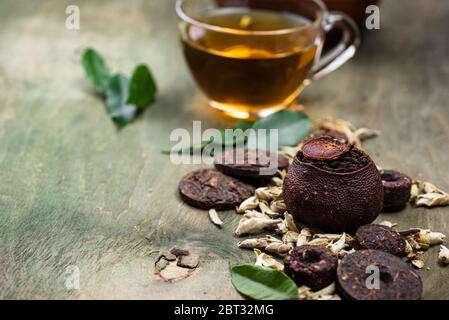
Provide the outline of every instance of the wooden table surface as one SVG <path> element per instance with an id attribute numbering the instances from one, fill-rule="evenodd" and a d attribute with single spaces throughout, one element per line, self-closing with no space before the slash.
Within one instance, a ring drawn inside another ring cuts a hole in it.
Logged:
<path id="1" fill-rule="evenodd" d="M 206 212 L 190 208 L 180 201 L 177 194 L 177 184 L 182 175 L 192 170 L 192 165 L 174 166 L 160 150 L 170 146 L 169 135 L 174 128 L 192 128 L 192 120 L 201 120 L 206 127 L 224 127 L 223 120 L 206 107 L 206 100 L 193 83 L 181 55 L 172 0 L 94 1 L 76 1 L 81 11 L 81 30 L 71 31 L 65 28 L 65 8 L 73 1 L 31 1 L 3 0 L 0 4 L 0 298 L 75 298 L 213 299 L 240 298 L 230 283 L 229 265 L 254 261 L 253 252 L 237 249 L 233 231 L 240 217 L 232 212 L 221 213 L 226 225 L 220 230 L 210 223 Z M 432 182 L 449 191 L 449 42 L 447 36 L 449 2 L 438 0 L 385 0 L 381 10 L 381 30 L 370 34 L 356 58 L 336 72 L 306 89 L 300 100 L 314 120 L 329 115 L 383 131 L 381 137 L 368 142 L 365 147 L 381 167 L 398 169 Z M 105 112 L 104 103 L 94 95 L 79 63 L 82 50 L 92 45 L 104 55 L 111 67 L 129 74 L 137 63 L 144 62 L 150 64 L 161 88 L 157 103 L 137 121 L 118 132 Z M 153 275 L 153 265 L 159 251 L 173 245 L 185 246 L 200 255 L 200 267 L 188 278 L 175 283 L 163 283 Z M 384 214 L 379 218 L 399 223 L 401 227 L 427 227 L 449 234 L 449 208 L 409 209 L 396 214 Z M 426 298 L 449 299 L 449 269 L 436 265 L 438 248 L 433 248 L 424 255 L 429 270 L 421 270 Z M 66 289 L 68 266 L 77 266 L 80 271 L 80 290 Z"/>

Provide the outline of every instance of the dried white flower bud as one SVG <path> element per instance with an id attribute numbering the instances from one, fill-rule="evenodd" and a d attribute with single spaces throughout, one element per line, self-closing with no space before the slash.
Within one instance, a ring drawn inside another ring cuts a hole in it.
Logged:
<path id="1" fill-rule="evenodd" d="M 209 212 L 209 217 L 212 223 L 217 226 L 220 227 L 222 226 L 223 222 L 219 217 L 217 211 L 214 209 L 210 209 Z"/>
<path id="2" fill-rule="evenodd" d="M 444 192 L 440 190 L 433 184 L 429 182 L 423 182 L 422 184 L 422 188 L 425 193 L 444 193 Z"/>
<path id="3" fill-rule="evenodd" d="M 248 249 L 260 249 L 264 250 L 268 245 L 274 243 L 278 243 L 283 244 L 282 240 L 281 240 L 270 235 L 266 235 L 264 238 L 250 239 L 246 239 L 238 243 L 238 247 Z"/>
<path id="4" fill-rule="evenodd" d="M 330 245 L 329 244 L 329 249 L 332 253 L 337 254 L 347 246 L 346 241 L 346 235 L 347 234 L 343 233 L 338 241 Z"/>
<path id="5" fill-rule="evenodd" d="M 446 236 L 442 233 L 436 232 L 432 232 L 432 231 L 428 229 L 424 229 L 419 232 L 417 241 L 421 244 L 421 243 L 431 245 L 429 246 L 437 245 L 442 243 Z"/>
<path id="6" fill-rule="evenodd" d="M 336 290 L 336 286 L 335 283 L 333 283 L 328 286 L 318 291 L 314 292 L 314 295 L 319 296 L 330 295 L 334 294 Z"/>
<path id="7" fill-rule="evenodd" d="M 314 292 L 308 287 L 306 286 L 302 286 L 298 288 L 298 296 L 300 299 L 311 300 L 338 300 L 342 299 L 334 292 L 336 292 L 336 288 L 335 283 L 332 283 L 332 284 L 318 291 Z"/>
<path id="8" fill-rule="evenodd" d="M 286 211 L 286 206 L 284 200 L 276 200 L 271 202 L 270 207 L 271 210 L 277 213 L 282 214 Z"/>
<path id="9" fill-rule="evenodd" d="M 325 238 L 316 238 L 311 240 L 306 244 L 311 245 L 313 245 L 323 247 L 327 247 L 332 242 L 329 239 Z"/>
<path id="10" fill-rule="evenodd" d="M 261 250 L 255 249 L 254 250 L 256 257 L 256 261 L 255 265 L 267 267 L 275 269 L 281 271 L 283 271 L 284 267 L 282 263 L 278 262 L 276 259 L 269 255 L 260 251 Z"/>
<path id="11" fill-rule="evenodd" d="M 382 225 L 393 229 L 394 228 L 399 225 L 397 223 L 393 223 L 389 221 L 385 221 L 387 220 L 380 222 L 379 225 Z"/>
<path id="12" fill-rule="evenodd" d="M 442 264 L 449 264 L 449 249 L 443 245 L 440 245 L 440 250 L 438 256 L 438 261 Z"/>
<path id="13" fill-rule="evenodd" d="M 299 233 L 299 231 L 295 223 L 292 215 L 287 212 L 285 212 L 284 215 L 284 217 L 288 230 L 293 231 Z"/>
<path id="14" fill-rule="evenodd" d="M 268 218 L 263 213 L 253 210 L 247 210 L 243 216 L 246 218 Z"/>
<path id="15" fill-rule="evenodd" d="M 286 233 L 287 231 L 288 233 L 288 228 L 286 223 L 285 220 L 281 220 L 283 221 L 277 225 L 276 228 L 276 232 L 281 235 Z"/>
<path id="16" fill-rule="evenodd" d="M 411 253 L 413 252 L 413 248 L 409 242 L 408 239 L 404 242 L 406 243 L 405 252 L 407 254 Z"/>
<path id="17" fill-rule="evenodd" d="M 354 145 L 361 149 L 362 145 L 362 141 L 371 138 L 375 137 L 379 135 L 379 131 L 372 130 L 367 128 L 360 128 L 358 129 L 353 125 L 349 122 L 341 119 L 337 119 L 334 121 L 331 119 L 325 119 L 320 122 L 319 127 L 324 130 L 337 132 L 345 135 L 349 143 Z"/>
<path id="18" fill-rule="evenodd" d="M 417 197 L 415 205 L 418 206 L 425 206 L 429 207 L 440 206 L 444 206 L 449 205 L 449 194 L 431 193 L 427 193 L 425 194 L 421 194 Z"/>
<path id="19" fill-rule="evenodd" d="M 292 231 L 288 231 L 283 235 L 282 240 L 283 242 L 287 244 L 294 244 L 296 245 L 298 237 L 301 235 L 296 232 Z"/>
<path id="20" fill-rule="evenodd" d="M 418 243 L 413 237 L 409 237 L 408 236 L 407 241 L 412 248 L 412 252 L 423 249 L 424 246 L 427 250 L 429 246 L 430 245 L 423 243 Z"/>
<path id="21" fill-rule="evenodd" d="M 269 243 L 265 248 L 266 251 L 269 252 L 274 253 L 280 256 L 283 256 L 287 254 L 292 248 L 293 247 L 289 244 L 279 243 Z"/>
<path id="22" fill-rule="evenodd" d="M 247 239 L 242 241 L 238 243 L 238 247 L 240 248 L 249 249 L 265 249 L 265 248 L 268 244 L 269 243 L 267 239 L 263 238 L 259 238 L 261 239 Z"/>
<path id="23" fill-rule="evenodd" d="M 304 228 L 302 229 L 301 230 L 299 236 L 298 236 L 296 245 L 299 246 L 306 245 L 312 236 L 312 234 L 308 228 Z"/>
<path id="24" fill-rule="evenodd" d="M 258 207 L 259 201 L 256 196 L 253 196 L 243 201 L 236 209 L 237 213 L 243 213 L 248 210 L 256 209 Z"/>
<path id="25" fill-rule="evenodd" d="M 380 131 L 367 128 L 359 128 L 353 133 L 361 140 L 359 141 L 363 141 L 369 139 L 374 138 L 380 135 Z"/>
<path id="26" fill-rule="evenodd" d="M 444 206 L 449 205 L 449 194 L 438 188 L 433 184 L 429 182 L 422 182 L 418 180 L 413 180 L 412 184 L 410 201 L 416 205 L 414 206 L 424 206 L 429 207 L 440 206 Z"/>
<path id="27" fill-rule="evenodd" d="M 284 170 L 278 170 L 277 172 L 281 179 L 284 180 L 287 175 L 287 170 L 283 169 Z"/>
<path id="28" fill-rule="evenodd" d="M 238 237 L 247 234 L 256 233 L 260 232 L 265 229 L 272 229 L 278 224 L 283 221 L 281 219 L 259 218 L 254 217 L 249 219 L 245 218 L 241 219 L 235 233 Z"/>
<path id="29" fill-rule="evenodd" d="M 269 206 L 263 201 L 260 201 L 259 203 L 259 207 L 262 213 L 272 218 L 276 218 L 280 216 L 280 214 L 271 210 Z"/>
<path id="30" fill-rule="evenodd" d="M 270 188 L 266 187 L 264 187 L 256 189 L 255 194 L 258 199 L 261 200 L 269 202 L 273 200 L 273 199 L 269 191 L 267 190 Z"/>
<path id="31" fill-rule="evenodd" d="M 325 238 L 331 241 L 336 241 L 342 238 L 342 234 L 315 234 L 314 233 L 313 238 Z"/>
<path id="32" fill-rule="evenodd" d="M 271 235 L 266 235 L 265 238 L 270 243 L 283 243 L 282 240 L 275 237 Z"/>
<path id="33" fill-rule="evenodd" d="M 275 187 L 270 187 L 268 190 L 273 200 L 277 200 L 281 198 L 282 198 L 283 192 L 283 191 L 282 187 L 278 186 L 273 186 Z"/>
<path id="34" fill-rule="evenodd" d="M 420 193 L 420 186 L 421 182 L 418 180 L 413 180 L 412 182 L 411 189 L 411 193 L 410 202 L 414 204 L 417 198 Z"/>
<path id="35" fill-rule="evenodd" d="M 271 182 L 274 186 L 281 187 L 283 184 L 283 180 L 281 178 L 274 176 L 276 177 L 271 178 Z"/>

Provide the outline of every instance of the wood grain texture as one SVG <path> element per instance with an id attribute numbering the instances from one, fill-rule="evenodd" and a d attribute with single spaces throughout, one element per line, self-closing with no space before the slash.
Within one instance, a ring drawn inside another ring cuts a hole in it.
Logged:
<path id="1" fill-rule="evenodd" d="M 223 229 L 218 229 L 209 222 L 207 213 L 184 205 L 177 196 L 177 183 L 182 175 L 192 170 L 193 166 L 173 166 L 160 151 L 169 146 L 170 130 L 181 127 L 191 128 L 193 120 L 202 120 L 207 127 L 224 127 L 223 120 L 206 107 L 206 99 L 198 92 L 185 66 L 178 41 L 173 1 L 75 1 L 81 10 L 81 31 L 70 31 L 65 28 L 65 9 L 70 1 L 16 1 L 0 1 L 0 178 L 0 298 L 79 298 L 210 299 L 239 298 L 229 280 L 229 265 L 253 261 L 252 253 L 236 248 L 237 240 L 232 234 L 239 217 L 232 212 L 221 213 L 224 223 Z M 433 182 L 449 191 L 449 108 L 449 43 L 445 29 L 449 15 L 449 3 L 437 0 L 385 0 L 382 9 L 382 30 L 371 33 L 357 57 L 341 69 L 306 89 L 300 99 L 315 119 L 329 115 L 346 119 L 356 124 L 380 129 L 383 135 L 365 145 L 381 167 L 398 169 Z M 101 52 L 114 70 L 129 73 L 138 62 L 145 62 L 151 65 L 160 88 L 158 102 L 136 122 L 118 132 L 105 112 L 103 102 L 94 95 L 79 63 L 81 53 L 86 46 L 93 46 Z M 158 252 L 176 244 L 190 248 L 201 256 L 200 267 L 187 279 L 171 284 L 160 282 L 153 276 L 153 264 Z M 408 208 L 402 212 L 380 217 L 407 227 L 428 227 L 449 234 L 449 213 L 447 208 L 423 209 Z M 437 248 L 433 248 L 424 255 L 429 270 L 422 270 L 426 298 L 449 299 L 448 269 L 436 265 Z M 81 290 L 67 290 L 64 284 L 68 265 L 77 265 L 81 273 Z"/>

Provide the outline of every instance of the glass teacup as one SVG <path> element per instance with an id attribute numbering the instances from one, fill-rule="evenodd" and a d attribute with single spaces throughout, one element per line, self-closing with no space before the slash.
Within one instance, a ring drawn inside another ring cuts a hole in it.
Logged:
<path id="1" fill-rule="evenodd" d="M 178 0 L 177 11 L 184 53 L 193 77 L 201 89 L 209 97 L 211 106 L 237 118 L 260 118 L 289 106 L 309 83 L 333 71 L 350 59 L 355 53 L 360 41 L 359 29 L 350 18 L 341 13 L 329 12 L 320 0 Z M 321 53 L 326 34 L 333 29 L 340 29 L 343 33 L 342 41 L 333 49 L 321 57 Z"/>

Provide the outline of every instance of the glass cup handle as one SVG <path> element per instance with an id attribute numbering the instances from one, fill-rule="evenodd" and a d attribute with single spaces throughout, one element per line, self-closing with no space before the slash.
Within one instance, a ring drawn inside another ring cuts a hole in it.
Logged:
<path id="1" fill-rule="evenodd" d="M 346 15 L 342 13 L 330 12 L 325 22 L 324 30 L 326 33 L 334 29 L 340 29 L 343 33 L 342 40 L 329 52 L 322 56 L 312 70 L 311 80 L 317 80 L 339 68 L 341 66 L 354 56 L 357 50 L 360 45 L 361 37 L 360 31 L 358 27 L 352 19 Z"/>

